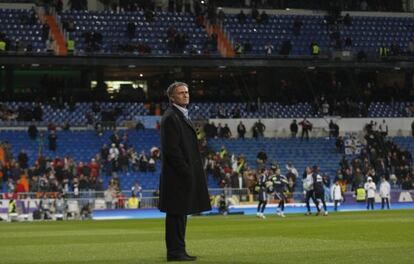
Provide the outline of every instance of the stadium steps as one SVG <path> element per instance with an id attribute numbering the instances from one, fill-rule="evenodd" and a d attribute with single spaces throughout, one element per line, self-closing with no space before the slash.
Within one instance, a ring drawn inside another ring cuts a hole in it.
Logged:
<path id="1" fill-rule="evenodd" d="M 65 40 L 63 35 L 60 30 L 56 20 L 54 16 L 50 15 L 44 15 L 44 19 L 49 26 L 50 28 L 50 33 L 52 37 L 56 42 L 57 46 L 56 51 L 58 55 L 67 55 L 67 49 Z"/>
<path id="2" fill-rule="evenodd" d="M 235 57 L 235 53 L 233 47 L 233 45 L 230 40 L 225 33 L 220 27 L 212 25 L 207 22 L 205 22 L 205 27 L 208 34 L 210 36 L 214 33 L 218 35 L 217 41 L 218 49 L 220 53 L 223 57 L 230 58 Z"/>

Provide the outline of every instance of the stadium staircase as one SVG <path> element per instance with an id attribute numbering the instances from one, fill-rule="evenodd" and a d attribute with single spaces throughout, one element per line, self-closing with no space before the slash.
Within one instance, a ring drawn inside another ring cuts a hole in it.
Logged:
<path id="1" fill-rule="evenodd" d="M 50 29 L 50 33 L 52 37 L 55 41 L 57 46 L 56 51 L 57 55 L 61 55 L 63 56 L 67 55 L 67 51 L 66 42 L 64 37 L 58 25 L 58 23 L 55 16 L 48 14 L 50 15 L 44 15 L 44 21 L 49 25 Z"/>
<path id="2" fill-rule="evenodd" d="M 223 57 L 230 58 L 234 57 L 235 55 L 233 45 L 221 27 L 215 25 L 211 25 L 210 23 L 205 22 L 205 27 L 208 34 L 210 36 L 214 33 L 218 35 L 217 41 L 218 49 L 220 53 Z"/>

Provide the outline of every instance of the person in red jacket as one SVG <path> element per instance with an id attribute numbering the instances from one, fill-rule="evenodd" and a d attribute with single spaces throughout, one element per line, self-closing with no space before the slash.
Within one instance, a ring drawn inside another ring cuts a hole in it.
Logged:
<path id="1" fill-rule="evenodd" d="M 305 118 L 298 124 L 302 127 L 301 141 L 302 139 L 303 141 L 304 136 L 306 136 L 306 140 L 309 140 L 309 131 L 311 131 L 313 126 L 311 122 Z"/>

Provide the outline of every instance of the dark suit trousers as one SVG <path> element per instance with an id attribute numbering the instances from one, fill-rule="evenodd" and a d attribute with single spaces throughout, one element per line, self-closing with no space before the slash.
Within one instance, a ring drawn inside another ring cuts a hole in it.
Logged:
<path id="1" fill-rule="evenodd" d="M 165 235 L 167 251 L 167 256 L 180 256 L 186 254 L 185 243 L 185 236 L 187 219 L 187 215 L 172 215 L 167 213 L 166 218 L 166 227 L 165 225 L 166 230 Z"/>

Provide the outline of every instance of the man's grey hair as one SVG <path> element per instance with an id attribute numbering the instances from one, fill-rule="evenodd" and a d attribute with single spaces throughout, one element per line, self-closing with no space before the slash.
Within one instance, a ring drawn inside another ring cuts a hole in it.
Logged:
<path id="1" fill-rule="evenodd" d="M 182 82 L 175 82 L 173 83 L 168 87 L 166 92 L 169 99 L 171 102 L 171 98 L 173 94 L 174 93 L 176 88 L 180 86 L 184 86 L 188 88 L 188 85 L 186 83 Z"/>

